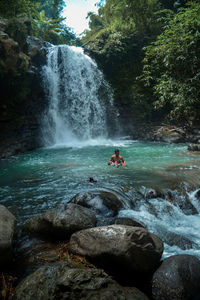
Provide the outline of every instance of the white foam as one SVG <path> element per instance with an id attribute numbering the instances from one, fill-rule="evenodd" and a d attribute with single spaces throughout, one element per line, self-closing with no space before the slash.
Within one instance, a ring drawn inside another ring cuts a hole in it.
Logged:
<path id="1" fill-rule="evenodd" d="M 101 137 L 100 138 L 83 140 L 80 140 L 76 138 L 74 138 L 68 141 L 66 141 L 62 143 L 57 143 L 47 148 L 59 149 L 57 148 L 80 148 L 89 147 L 100 146 L 111 147 L 109 146 L 116 147 L 127 147 L 132 144 L 137 142 L 136 140 L 132 140 L 114 139 L 108 139 Z"/>

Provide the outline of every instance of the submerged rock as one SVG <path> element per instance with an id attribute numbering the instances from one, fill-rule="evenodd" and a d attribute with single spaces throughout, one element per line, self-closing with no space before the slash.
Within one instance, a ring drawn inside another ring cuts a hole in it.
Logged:
<path id="1" fill-rule="evenodd" d="M 98 227 L 80 231 L 72 235 L 70 241 L 70 249 L 71 253 L 85 256 L 93 262 L 102 267 L 120 274 L 124 271 L 125 273 L 130 272 L 145 273 L 152 272 L 158 266 L 163 250 L 163 243 L 158 237 L 144 229 L 144 228 L 121 225 L 109 225 L 111 226 Z"/>
<path id="2" fill-rule="evenodd" d="M 70 204 L 63 205 L 55 209 L 50 210 L 40 216 L 34 217 L 29 220 L 25 223 L 24 228 L 26 232 L 35 233 L 45 235 L 51 238 L 58 238 L 65 239 L 69 238 L 71 234 L 82 229 L 90 228 L 96 226 L 96 217 L 94 213 L 88 209 L 72 203 Z"/>
<path id="3" fill-rule="evenodd" d="M 74 196 L 70 201 L 71 203 L 75 203 L 80 205 L 91 209 L 97 213 L 98 214 L 102 214 L 105 216 L 110 216 L 108 217 L 116 216 L 119 210 L 129 205 L 126 201 L 120 197 L 117 196 L 113 193 L 105 191 L 92 191 L 94 192 L 81 193 Z"/>
<path id="4" fill-rule="evenodd" d="M 143 186 L 140 190 L 141 191 L 139 191 L 142 196 L 146 199 L 151 199 L 156 198 L 161 196 L 161 192 L 157 191 L 156 190 L 151 188 L 147 188 Z"/>
<path id="5" fill-rule="evenodd" d="M 120 225 L 124 225 L 136 227 L 140 227 L 145 228 L 143 225 L 136 221 L 132 219 L 128 218 L 116 218 L 112 224 Z"/>
<path id="6" fill-rule="evenodd" d="M 177 246 L 182 249 L 185 250 L 191 249 L 195 247 L 196 248 L 199 246 L 195 243 L 191 241 L 187 238 L 183 236 L 179 235 L 175 233 L 170 232 L 165 235 L 164 234 L 163 241 L 166 243 L 171 246 Z"/>
<path id="7" fill-rule="evenodd" d="M 111 299 L 122 300 L 120 299 L 148 300 L 148 297 L 141 292 L 137 288 L 131 287 L 123 287 L 107 276 L 102 273 L 102 271 L 95 269 L 88 269 L 69 262 L 61 262 L 52 264 L 49 266 L 42 267 L 32 274 L 19 284 L 15 290 L 14 297 L 15 300 L 24 300 L 22 299 L 31 300 L 41 300 L 68 299 L 72 300 L 83 299 Z"/>
<path id="8" fill-rule="evenodd" d="M 14 216 L 10 213 L 8 209 L 2 205 L 0 205 L 0 266 L 3 265 L 5 265 L 11 261 L 12 255 L 12 247 L 13 237 L 15 229 L 16 220 Z"/>
<path id="9" fill-rule="evenodd" d="M 178 300 L 184 300 L 193 299 L 200 291 L 200 261 L 196 257 L 189 255 L 176 255 L 168 258 L 164 260 L 158 270 L 154 273 L 152 281 L 152 294 L 154 300 L 161 300 L 159 299 L 167 300 L 171 299 Z M 194 299 L 199 299 L 198 297 Z"/>

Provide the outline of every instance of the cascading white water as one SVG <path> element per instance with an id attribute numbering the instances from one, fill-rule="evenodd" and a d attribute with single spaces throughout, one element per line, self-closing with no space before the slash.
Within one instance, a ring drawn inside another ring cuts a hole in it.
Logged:
<path id="1" fill-rule="evenodd" d="M 108 108 L 112 101 L 112 94 L 106 81 L 104 80 L 102 72 L 98 69 L 96 64 L 91 58 L 84 54 L 82 48 L 72 47 L 64 45 L 59 46 L 53 46 L 48 49 L 47 58 L 47 63 L 43 70 L 43 76 L 46 94 L 47 94 L 49 106 L 43 122 L 43 133 L 45 140 L 45 144 L 68 144 L 78 140 L 82 141 L 98 137 L 107 137 L 107 119 L 106 115 Z M 105 101 L 107 101 L 107 108 L 105 102 Z"/>
<path id="2" fill-rule="evenodd" d="M 189 214 L 183 211 L 180 207 L 176 206 L 168 201 L 160 198 L 145 199 L 141 199 L 138 203 L 134 210 L 132 209 L 127 209 L 126 207 L 119 212 L 119 217 L 126 217 L 131 218 L 135 220 L 144 224 L 147 229 L 157 235 L 164 243 L 164 250 L 163 257 L 167 257 L 176 254 L 187 254 L 194 255 L 200 258 L 199 245 L 200 247 L 200 237 L 199 233 L 200 221 L 200 205 L 199 200 L 196 196 L 200 190 L 198 189 L 192 192 L 188 192 L 185 194 L 188 198 L 189 202 L 193 204 L 197 212 L 194 214 Z M 188 202 L 187 201 L 183 193 L 182 197 L 182 201 Z M 176 189 L 173 193 L 177 193 Z"/>

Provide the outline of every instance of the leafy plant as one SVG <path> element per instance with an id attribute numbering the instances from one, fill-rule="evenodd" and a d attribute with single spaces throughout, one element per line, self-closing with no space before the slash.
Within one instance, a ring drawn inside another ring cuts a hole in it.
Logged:
<path id="1" fill-rule="evenodd" d="M 199 122 L 200 106 L 200 54 L 199 50 L 200 42 L 200 4 L 198 3 L 191 2 L 187 8 L 179 10 L 178 14 L 174 14 L 172 18 L 166 26 L 165 25 L 164 31 L 152 45 L 147 47 L 146 56 L 144 60 L 143 79 L 145 82 L 145 86 L 152 86 L 154 94 L 157 100 L 154 102 L 154 106 L 157 110 L 165 108 L 169 111 L 167 115 L 170 120 L 176 122 L 183 122 L 189 125 Z"/>

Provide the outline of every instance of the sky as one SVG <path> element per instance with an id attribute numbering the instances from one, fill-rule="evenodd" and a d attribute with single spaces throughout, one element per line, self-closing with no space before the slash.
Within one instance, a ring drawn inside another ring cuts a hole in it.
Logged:
<path id="1" fill-rule="evenodd" d="M 71 27 L 77 35 L 81 34 L 85 29 L 88 29 L 88 20 L 86 19 L 88 11 L 92 11 L 97 13 L 98 8 L 94 5 L 97 1 L 97 0 L 66 0 L 66 6 L 63 11 L 63 17 L 67 18 L 65 22 L 67 26 Z"/>

